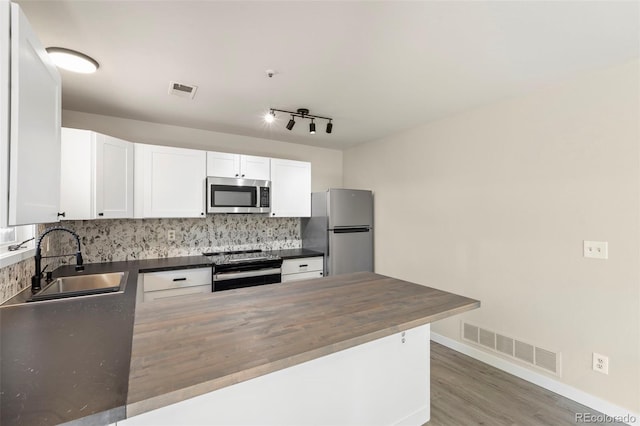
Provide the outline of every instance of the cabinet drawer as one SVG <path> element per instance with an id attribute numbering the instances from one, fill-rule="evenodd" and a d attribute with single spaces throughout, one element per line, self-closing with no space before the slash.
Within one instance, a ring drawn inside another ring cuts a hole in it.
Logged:
<path id="1" fill-rule="evenodd" d="M 168 298 L 172 298 L 194 294 L 205 293 L 212 293 L 212 288 L 210 284 L 204 285 L 181 288 L 178 288 L 166 290 L 153 291 L 144 293 L 144 302 Z"/>
<path id="2" fill-rule="evenodd" d="M 313 257 L 293 259 L 284 259 L 282 266 L 282 275 L 314 271 L 323 271 L 323 256 L 316 256 L 318 257 Z"/>
<path id="3" fill-rule="evenodd" d="M 204 285 L 208 285 L 211 291 L 212 275 L 212 267 L 205 267 L 207 268 L 185 269 L 148 273 L 144 273 L 144 292 L 184 288 Z"/>
<path id="4" fill-rule="evenodd" d="M 323 277 L 323 273 L 320 269 L 320 271 L 315 271 L 299 273 L 294 274 L 282 275 L 281 281 L 284 283 L 287 282 L 302 280 L 308 279 L 321 278 Z"/>

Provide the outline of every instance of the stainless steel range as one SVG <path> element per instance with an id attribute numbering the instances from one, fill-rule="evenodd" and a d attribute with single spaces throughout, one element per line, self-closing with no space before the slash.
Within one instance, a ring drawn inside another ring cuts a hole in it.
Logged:
<path id="1" fill-rule="evenodd" d="M 278 256 L 263 252 L 260 250 L 249 250 L 245 251 L 211 252 L 201 253 L 206 256 L 210 256 L 213 264 L 213 291 L 221 291 L 239 288 L 277 283 L 281 283 L 281 273 L 282 259 Z"/>

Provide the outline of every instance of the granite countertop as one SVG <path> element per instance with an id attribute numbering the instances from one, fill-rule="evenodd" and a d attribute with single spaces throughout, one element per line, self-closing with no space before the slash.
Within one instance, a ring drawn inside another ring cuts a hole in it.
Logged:
<path id="1" fill-rule="evenodd" d="M 323 285 L 305 286 L 304 281 L 276 286 L 255 287 L 225 292 L 183 297 L 171 300 L 163 300 L 136 306 L 138 273 L 211 266 L 210 260 L 204 256 L 186 257 L 92 264 L 85 265 L 84 274 L 112 272 L 127 272 L 127 282 L 124 292 L 29 303 L 21 303 L 0 307 L 0 425 L 50 425 L 68 422 L 79 425 L 109 424 L 176 399 L 176 390 L 161 384 L 163 375 L 159 375 L 158 390 L 150 392 L 145 379 L 151 371 L 156 376 L 163 368 L 164 354 L 155 363 L 147 364 L 149 345 L 180 337 L 170 333 L 158 340 L 156 333 L 167 332 L 171 319 L 178 321 L 190 317 L 193 309 L 203 309 L 204 315 L 224 315 L 234 309 L 245 309 L 249 319 L 258 320 L 262 314 L 275 320 L 283 315 L 268 315 L 269 309 L 275 312 L 299 306 L 298 311 L 287 312 L 288 324 L 302 334 L 313 336 L 306 327 L 332 324 L 334 315 L 323 312 L 310 316 L 316 301 L 324 297 L 325 309 L 337 309 L 326 304 L 332 295 L 338 300 L 346 300 L 344 294 L 334 294 L 349 288 L 355 289 L 364 278 L 381 287 L 367 289 L 367 294 L 381 292 L 380 307 L 389 306 L 389 312 L 378 312 L 384 318 L 410 302 L 423 299 L 414 296 L 404 301 L 387 299 L 397 291 L 388 286 L 391 280 L 406 291 L 439 301 L 436 306 L 425 304 L 413 314 L 382 324 L 368 319 L 374 328 L 365 336 L 343 336 L 336 342 L 314 339 L 319 346 L 301 355 L 292 347 L 290 352 L 284 352 L 258 366 L 251 364 L 251 359 L 239 357 L 235 372 L 227 370 L 209 373 L 201 378 L 194 378 L 184 371 L 179 381 L 182 396 L 192 392 L 193 380 L 205 383 L 204 389 L 212 390 L 229 384 L 244 370 L 243 380 L 280 368 L 320 356 L 329 347 L 336 351 L 392 333 L 400 327 L 417 326 L 456 312 L 477 307 L 479 302 L 444 292 L 372 274 L 348 279 L 349 285 L 343 288 L 345 278 L 334 277 L 323 279 Z M 284 259 L 323 255 L 309 250 L 293 249 L 276 252 Z M 77 275 L 73 265 L 57 268 L 53 277 Z M 276 304 L 289 290 L 292 298 L 283 306 Z M 195 321 L 193 327 L 203 327 L 210 321 Z M 275 327 L 283 324 L 267 325 L 258 321 L 256 327 Z M 448 304 L 443 308 L 443 300 L 461 304 L 457 307 Z M 170 321 L 154 321 L 154 315 L 165 317 Z M 259 296 L 260 306 L 254 304 Z"/>

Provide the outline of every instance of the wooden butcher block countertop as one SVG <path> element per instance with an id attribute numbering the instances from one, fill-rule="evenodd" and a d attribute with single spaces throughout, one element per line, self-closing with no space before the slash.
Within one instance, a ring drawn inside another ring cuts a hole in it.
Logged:
<path id="1" fill-rule="evenodd" d="M 480 301 L 373 273 L 364 272 L 303 281 L 255 287 L 139 304 L 136 309 L 134 326 L 127 406 L 127 417 L 145 412 L 361 344 L 479 307 Z"/>

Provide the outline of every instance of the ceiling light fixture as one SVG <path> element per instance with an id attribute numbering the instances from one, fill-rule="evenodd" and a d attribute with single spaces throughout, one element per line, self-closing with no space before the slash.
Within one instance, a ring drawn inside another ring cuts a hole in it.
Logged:
<path id="1" fill-rule="evenodd" d="M 292 114 L 292 116 L 287 125 L 286 126 L 287 129 L 291 131 L 295 124 L 294 116 Z"/>
<path id="2" fill-rule="evenodd" d="M 275 118 L 275 114 L 273 110 L 271 110 L 266 114 L 265 115 L 264 119 L 267 123 L 271 123 L 274 122 Z"/>
<path id="3" fill-rule="evenodd" d="M 319 119 L 328 120 L 326 131 L 328 133 L 332 133 L 332 118 L 320 116 L 309 114 L 309 109 L 305 108 L 299 108 L 296 112 L 292 111 L 270 108 L 270 112 L 267 114 L 273 114 L 275 117 L 275 111 L 291 114 L 291 118 L 286 126 L 287 129 L 291 131 L 295 124 L 294 118 L 297 117 L 304 119 L 310 119 L 311 121 L 309 126 L 310 134 L 316 134 L 316 126 L 314 120 Z M 267 120 L 265 115 L 265 120 L 272 122 Z"/>
<path id="4" fill-rule="evenodd" d="M 56 47 L 49 47 L 45 49 L 56 66 L 73 72 L 87 74 L 96 72 L 99 67 L 99 63 L 92 58 L 86 55 L 76 51 L 64 48 Z"/>

